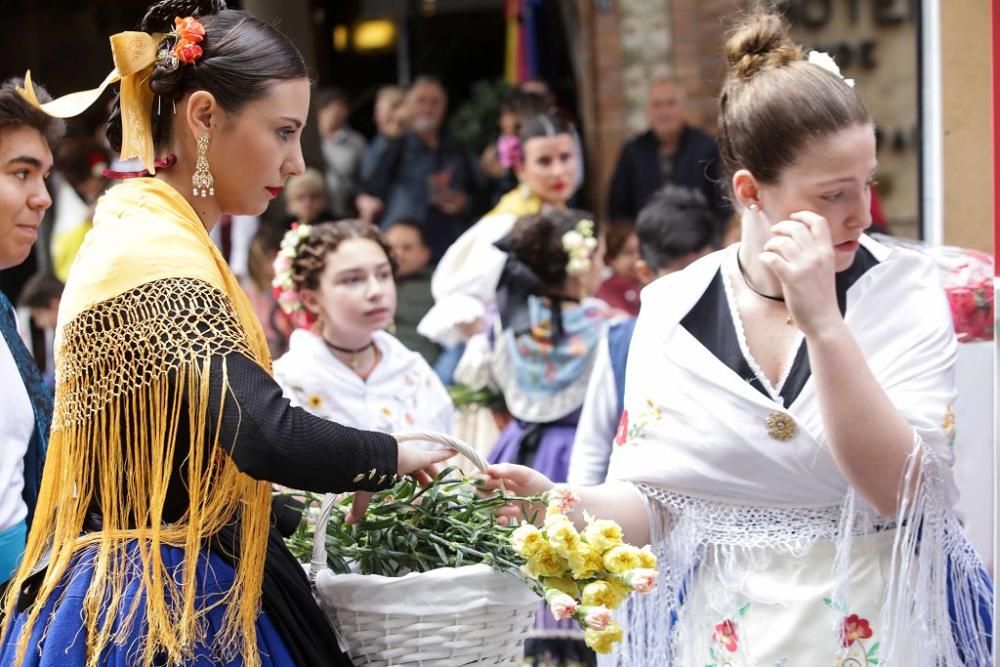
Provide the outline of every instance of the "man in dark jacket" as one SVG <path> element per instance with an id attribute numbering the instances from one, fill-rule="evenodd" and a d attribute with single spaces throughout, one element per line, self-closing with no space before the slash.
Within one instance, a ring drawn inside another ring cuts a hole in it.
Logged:
<path id="1" fill-rule="evenodd" d="M 400 219 L 421 222 L 425 239 L 432 252 L 432 262 L 437 262 L 453 241 L 467 228 L 474 216 L 473 209 L 479 186 L 475 165 L 467 151 L 444 136 L 442 128 L 447 106 L 446 94 L 440 82 L 430 77 L 419 77 L 407 93 L 405 104 L 406 126 L 397 128 L 399 135 L 393 136 L 379 133 L 368 148 L 361 162 L 362 189 L 382 202 L 382 212 L 377 224 L 384 230 Z"/>
<path id="2" fill-rule="evenodd" d="M 626 143 L 623 147 L 612 177 L 609 201 L 610 220 L 633 222 L 652 194 L 666 184 L 674 184 L 700 191 L 707 201 L 717 223 L 716 236 L 721 235 L 732 211 L 722 193 L 720 178 L 720 160 L 717 144 L 709 135 L 685 123 L 684 92 L 674 80 L 659 77 L 650 84 L 647 99 L 647 114 L 651 129 Z"/>

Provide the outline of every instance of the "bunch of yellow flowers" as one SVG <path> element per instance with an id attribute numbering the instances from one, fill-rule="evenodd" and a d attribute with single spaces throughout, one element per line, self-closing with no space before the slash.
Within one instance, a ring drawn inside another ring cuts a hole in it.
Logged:
<path id="1" fill-rule="evenodd" d="M 511 544 L 515 552 L 526 560 L 521 569 L 524 575 L 539 582 L 548 608 L 557 620 L 574 618 L 584 627 L 586 644 L 597 653 L 608 654 L 613 645 L 622 639 L 623 630 L 611 614 L 634 592 L 647 593 L 655 586 L 657 576 L 656 557 L 648 546 L 641 549 L 623 542 L 621 528 L 615 521 L 595 519 L 585 512 L 585 529 L 579 533 L 568 515 L 578 500 L 568 487 L 559 486 L 546 495 L 546 512 L 542 528 L 525 522 L 511 534 Z"/>

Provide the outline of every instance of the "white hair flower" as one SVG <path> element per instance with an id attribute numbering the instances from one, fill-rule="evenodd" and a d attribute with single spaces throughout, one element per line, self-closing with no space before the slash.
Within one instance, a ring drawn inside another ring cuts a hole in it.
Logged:
<path id="1" fill-rule="evenodd" d="M 834 58 L 825 52 L 815 50 L 811 50 L 808 54 L 807 61 L 811 64 L 816 65 L 840 77 L 848 85 L 853 88 L 855 83 L 854 79 L 848 79 L 844 78 Z"/>
<path id="2" fill-rule="evenodd" d="M 564 233 L 561 239 L 562 246 L 569 256 L 569 260 L 566 269 L 568 276 L 583 276 L 589 271 L 591 264 L 591 256 L 597 245 L 597 241 L 594 237 L 594 223 L 589 220 L 580 220 L 575 228 Z"/>

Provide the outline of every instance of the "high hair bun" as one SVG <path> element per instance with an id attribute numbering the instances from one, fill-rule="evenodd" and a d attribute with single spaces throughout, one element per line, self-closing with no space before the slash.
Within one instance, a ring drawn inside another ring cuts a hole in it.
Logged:
<path id="1" fill-rule="evenodd" d="M 162 0 L 149 7 L 140 24 L 140 30 L 150 33 L 160 32 L 165 33 L 174 29 L 174 18 L 179 17 L 186 17 L 191 16 L 202 17 L 216 14 L 228 8 L 224 0 Z"/>
<path id="2" fill-rule="evenodd" d="M 788 26 L 784 19 L 776 13 L 762 12 L 751 15 L 733 29 L 725 47 L 725 53 L 731 77 L 743 80 L 749 80 L 763 70 L 781 67 L 804 58 L 801 48 L 790 39 L 788 32 Z"/>

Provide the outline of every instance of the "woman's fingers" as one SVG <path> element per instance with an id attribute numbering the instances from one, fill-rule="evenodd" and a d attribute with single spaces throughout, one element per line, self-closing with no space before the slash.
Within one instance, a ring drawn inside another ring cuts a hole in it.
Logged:
<path id="1" fill-rule="evenodd" d="M 764 245 L 763 250 L 769 252 L 779 255 L 788 262 L 796 262 L 801 258 L 803 251 L 802 246 L 793 238 L 786 236 L 774 236 L 767 240 Z"/>
<path id="2" fill-rule="evenodd" d="M 362 491 L 358 491 L 354 493 L 351 507 L 345 518 L 346 524 L 352 524 L 362 520 L 374 494 L 370 492 Z"/>
<path id="3" fill-rule="evenodd" d="M 816 213 L 809 211 L 801 211 L 790 214 L 790 219 L 800 222 L 808 228 L 811 235 L 821 247 L 832 247 L 832 238 L 830 232 L 828 221 L 822 216 Z"/>
<path id="4" fill-rule="evenodd" d="M 803 248 L 809 247 L 814 241 L 813 235 L 810 229 L 805 223 L 794 220 L 782 220 L 775 224 L 771 228 L 771 233 L 776 237 L 786 237 L 795 241 L 797 245 Z"/>

